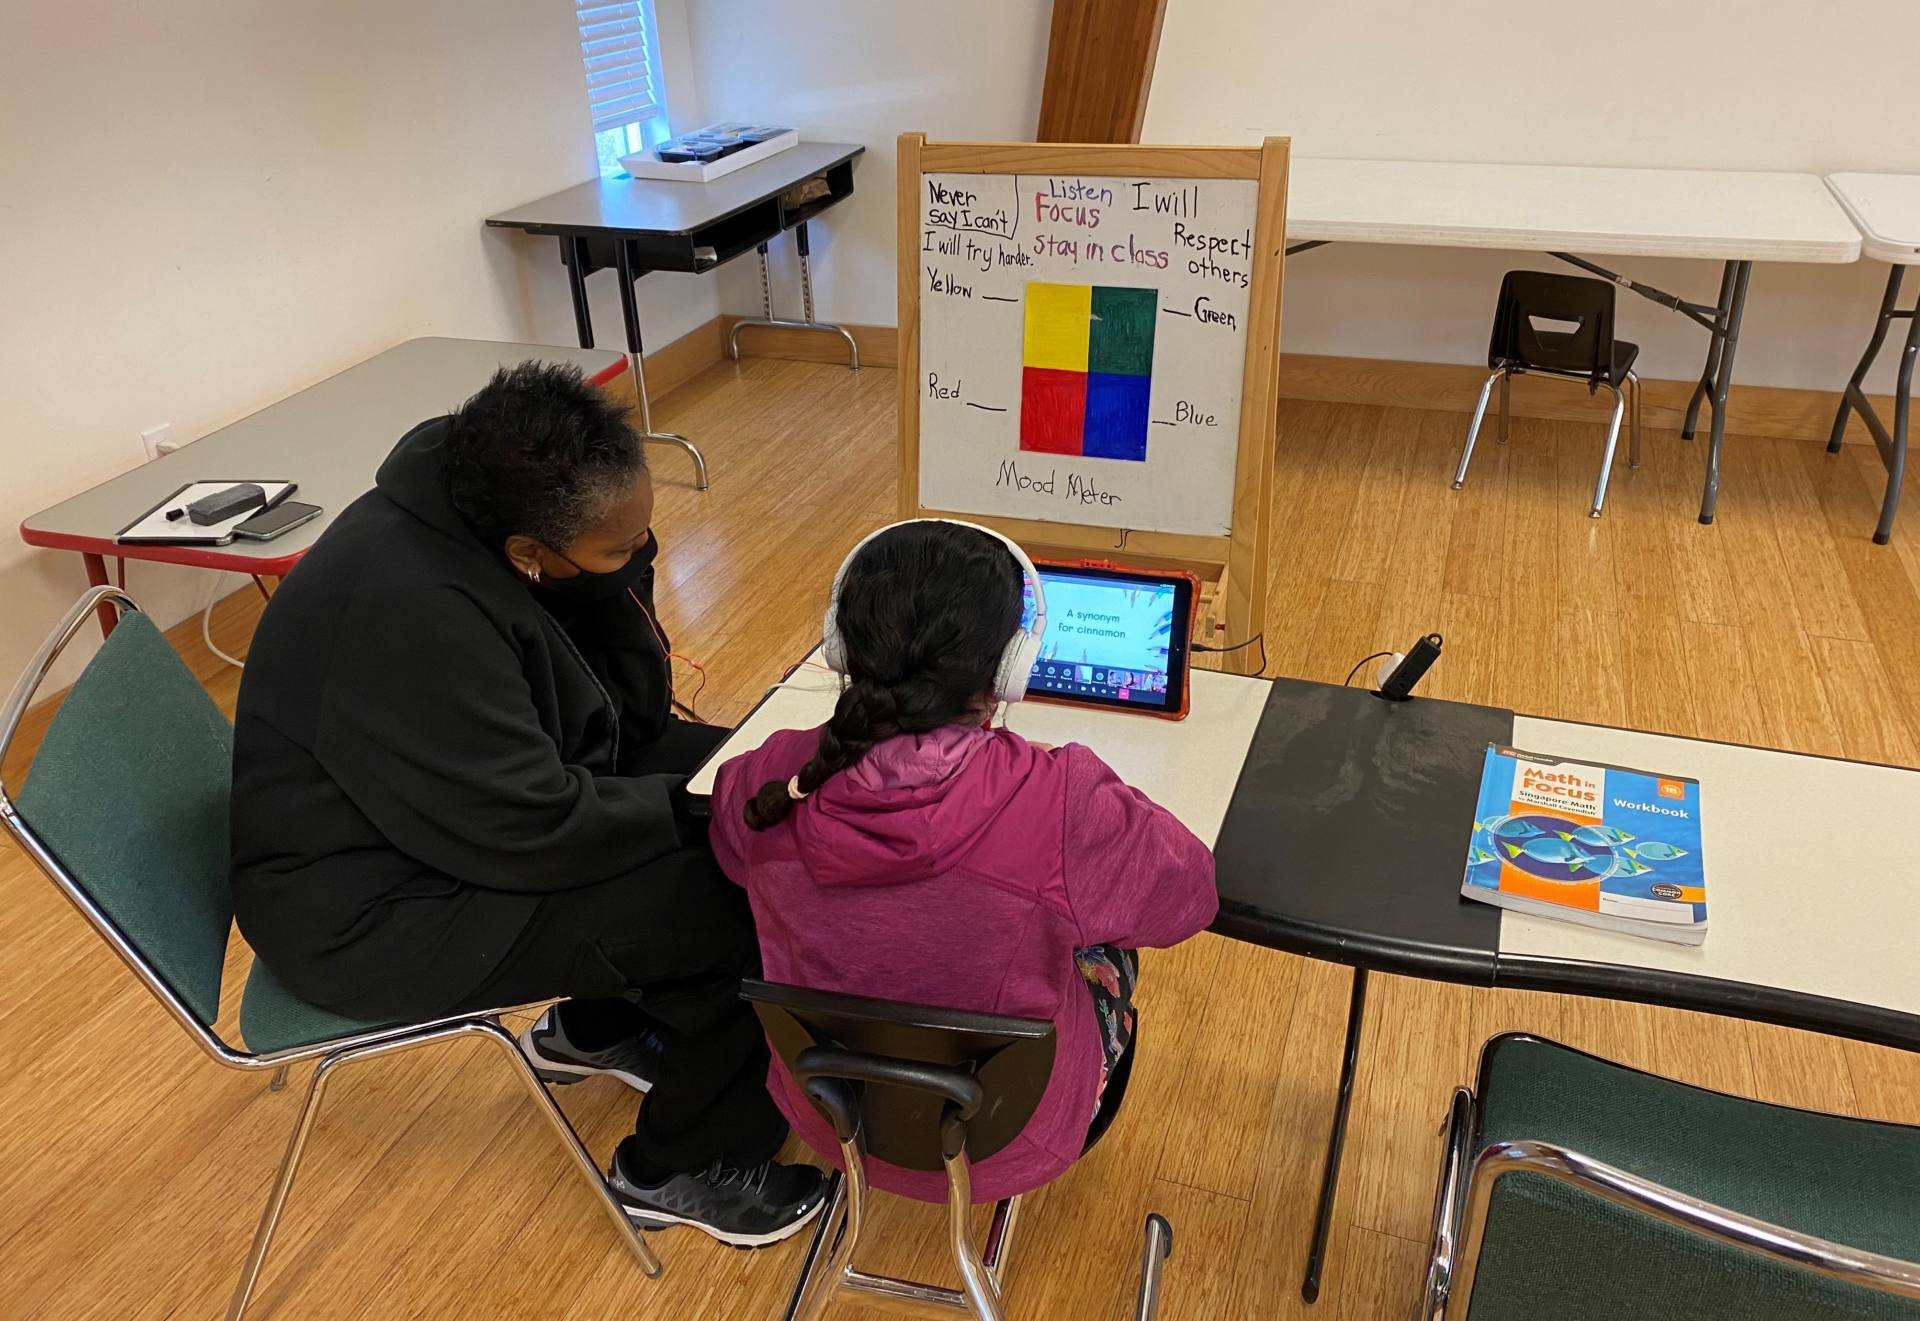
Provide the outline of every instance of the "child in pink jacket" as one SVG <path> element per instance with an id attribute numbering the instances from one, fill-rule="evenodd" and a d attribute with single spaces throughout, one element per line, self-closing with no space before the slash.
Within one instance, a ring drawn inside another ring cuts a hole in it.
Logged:
<path id="1" fill-rule="evenodd" d="M 725 873 L 746 888 L 757 924 L 766 979 L 821 990 L 1053 1021 L 1057 1037 L 1054 1071 L 1038 1108 L 1018 1139 L 973 1170 L 974 1199 L 986 1202 L 1034 1188 L 1061 1174 L 1083 1151 L 1107 1076 L 1132 1044 L 1131 994 L 1140 946 L 1170 946 L 1206 928 L 1217 908 L 1212 854 L 1180 821 L 1120 780 L 1090 749 L 1076 744 L 1053 749 L 989 725 L 996 669 L 1022 614 L 1023 572 L 1005 545 L 965 525 L 926 521 L 898 525 L 865 544 L 846 569 L 837 609 L 848 681 L 830 722 L 816 731 L 784 731 L 720 769 L 713 798 L 712 847 Z M 776 1056 L 768 1080 L 775 1101 L 811 1148 L 838 1161 L 833 1131 L 801 1094 Z M 868 1161 L 873 1185 L 932 1202 L 945 1200 L 945 1176 Z"/>

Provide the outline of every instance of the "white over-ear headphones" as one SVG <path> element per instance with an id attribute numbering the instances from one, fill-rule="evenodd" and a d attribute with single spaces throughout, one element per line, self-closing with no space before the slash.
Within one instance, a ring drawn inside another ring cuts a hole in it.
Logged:
<path id="1" fill-rule="evenodd" d="M 838 625 L 837 612 L 844 581 L 855 558 L 868 543 L 888 531 L 915 522 L 937 522 L 975 529 L 1002 543 L 1017 561 L 1034 604 L 1033 622 L 1017 627 L 1002 653 L 994 679 L 993 696 L 997 702 L 1018 702 L 1024 697 L 1032 668 L 1039 655 L 1047 618 L 1042 580 L 1032 561 L 1018 544 L 994 529 L 959 520 L 945 519 L 924 519 L 892 524 L 866 536 L 855 546 L 836 573 L 823 625 L 823 659 L 830 668 L 844 675 L 847 671 L 845 642 Z"/>

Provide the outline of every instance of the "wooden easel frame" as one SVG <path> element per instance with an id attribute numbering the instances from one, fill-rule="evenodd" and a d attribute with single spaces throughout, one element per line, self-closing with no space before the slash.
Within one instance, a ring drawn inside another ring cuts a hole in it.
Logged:
<path id="1" fill-rule="evenodd" d="M 1290 139 L 1268 137 L 1260 147 L 1229 147 L 929 142 L 923 133 L 907 133 L 898 138 L 898 329 L 899 359 L 898 502 L 900 518 L 955 517 L 991 525 L 1041 558 L 1094 558 L 1193 571 L 1212 591 L 1198 641 L 1212 648 L 1240 647 L 1223 655 L 1223 668 L 1240 673 L 1258 672 L 1259 646 L 1242 646 L 1264 630 L 1268 593 L 1271 498 L 1285 248 L 1285 221 Z M 937 510 L 920 503 L 920 272 L 918 263 L 922 173 L 1044 174 L 1049 172 L 1161 179 L 1251 179 L 1258 184 L 1237 458 L 1228 536 L 1221 537 L 1133 530 Z"/>

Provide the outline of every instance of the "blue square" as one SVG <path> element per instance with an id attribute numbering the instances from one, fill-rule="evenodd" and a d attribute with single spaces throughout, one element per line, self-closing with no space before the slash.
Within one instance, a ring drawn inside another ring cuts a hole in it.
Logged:
<path id="1" fill-rule="evenodd" d="M 1086 456 L 1142 462 L 1146 457 L 1151 376 L 1126 374 L 1088 373 L 1082 455 Z"/>

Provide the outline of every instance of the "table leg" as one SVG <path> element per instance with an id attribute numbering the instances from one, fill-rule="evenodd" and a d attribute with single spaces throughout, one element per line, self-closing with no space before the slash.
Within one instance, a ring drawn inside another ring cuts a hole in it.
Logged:
<path id="1" fill-rule="evenodd" d="M 706 463 L 699 449 L 685 435 L 655 431 L 652 426 L 649 394 L 645 377 L 643 344 L 637 306 L 635 283 L 637 276 L 630 244 L 625 240 L 616 240 L 616 267 L 627 346 L 641 421 L 640 435 L 644 442 L 671 444 L 685 451 L 695 463 L 698 490 L 710 489 Z"/>
<path id="2" fill-rule="evenodd" d="M 1907 454 L 1912 385 L 1916 359 L 1920 354 L 1920 302 L 1906 312 L 1895 310 L 1904 272 L 1903 266 L 1893 265 L 1869 344 L 1842 394 L 1827 447 L 1830 454 L 1840 451 L 1850 411 L 1857 410 L 1876 443 L 1889 475 L 1879 520 L 1872 540 L 1878 545 L 1888 544 L 1900 500 Z M 1893 319 L 1908 318 L 1909 327 L 1897 375 L 1893 428 L 1889 432 L 1864 392 L 1863 381 L 1885 340 Z"/>
<path id="3" fill-rule="evenodd" d="M 1862 391 L 1862 383 L 1882 347 L 1891 324 L 1904 270 L 1902 266 L 1892 265 L 1877 319 L 1868 344 L 1843 393 L 1827 446 L 1828 453 L 1838 453 L 1842 446 L 1847 422 L 1855 394 Z"/>
<path id="4" fill-rule="evenodd" d="M 1715 338 L 1722 340 L 1714 381 L 1712 403 L 1713 413 L 1702 502 L 1698 521 L 1703 525 L 1712 524 L 1715 515 L 1720 479 L 1720 470 L 1726 422 L 1726 403 L 1733 373 L 1741 325 L 1752 269 L 1751 260 L 1728 263 L 1734 270 L 1732 296 L 1725 308 L 1722 331 Z"/>
<path id="5" fill-rule="evenodd" d="M 1917 356 L 1920 356 L 1920 303 L 1909 314 L 1909 330 L 1897 376 L 1894 419 L 1890 447 L 1885 457 L 1888 474 L 1888 484 L 1879 521 L 1873 540 L 1882 546 L 1889 542 L 1901 494 L 1908 448 L 1911 396 Z"/>
<path id="6" fill-rule="evenodd" d="M 1338 1092 L 1301 1294 L 1304 1301 L 1310 1304 L 1318 1299 L 1338 1183 L 1362 1032 L 1368 972 L 1363 968 L 1354 968 L 1344 1051 Z"/>
<path id="7" fill-rule="evenodd" d="M 763 242 L 756 246 L 763 297 L 763 311 L 760 319 L 745 318 L 735 322 L 730 331 L 728 342 L 728 355 L 735 360 L 739 359 L 738 341 L 741 328 L 746 325 L 774 325 L 771 301 L 769 258 L 769 243 Z"/>
<path id="8" fill-rule="evenodd" d="M 97 587 L 110 585 L 104 555 L 94 552 L 83 552 L 83 559 L 88 580 L 91 586 Z M 97 608 L 98 618 L 103 637 L 110 635 L 117 623 L 118 611 L 112 604 L 104 601 Z"/>
<path id="9" fill-rule="evenodd" d="M 1681 430 L 1681 438 L 1691 440 L 1695 435 L 1700 405 L 1709 395 L 1718 365 L 1722 344 L 1722 334 L 1717 328 L 1711 335 L 1701 378 L 1690 398 Z M 1723 327 L 1732 292 L 1735 262 L 1729 261 L 1724 264 L 1722 282 L 1716 302 L 1718 325 Z"/>
<path id="10" fill-rule="evenodd" d="M 590 261 L 586 237 L 561 235 L 559 239 L 563 263 L 566 267 L 576 326 L 577 339 L 581 348 L 592 349 L 595 344 L 585 280 Z"/>
<path id="11" fill-rule="evenodd" d="M 738 341 L 741 330 L 754 327 L 767 327 L 836 333 L 844 340 L 849 352 L 849 365 L 852 371 L 859 371 L 859 352 L 856 340 L 843 325 L 815 320 L 810 267 L 810 241 L 807 221 L 801 221 L 793 229 L 800 270 L 804 315 L 799 321 L 773 316 L 767 270 L 767 244 L 759 246 L 763 291 L 763 316 L 759 318 L 742 318 L 734 323 L 730 332 L 728 350 L 731 357 L 738 359 Z"/>

